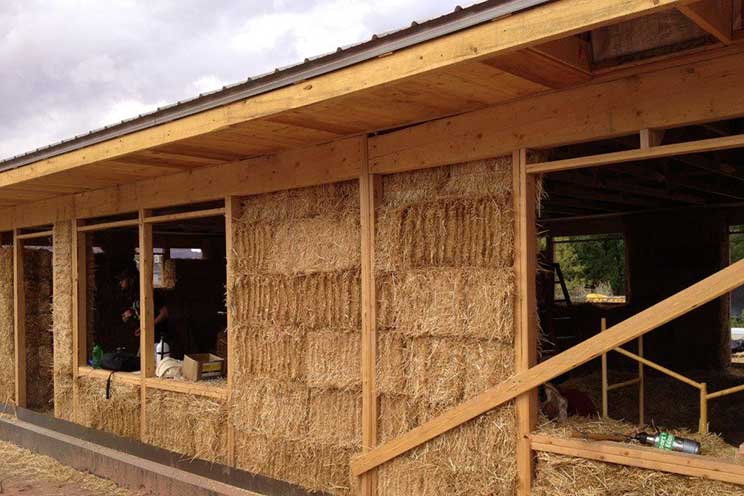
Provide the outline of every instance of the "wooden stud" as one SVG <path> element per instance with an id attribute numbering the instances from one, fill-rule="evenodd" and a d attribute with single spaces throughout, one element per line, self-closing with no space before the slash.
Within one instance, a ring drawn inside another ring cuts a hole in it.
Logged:
<path id="1" fill-rule="evenodd" d="M 708 433 L 708 416 L 707 393 L 707 383 L 700 383 L 700 408 L 699 431 L 701 433 Z"/>
<path id="2" fill-rule="evenodd" d="M 81 366 L 85 366 L 87 357 L 87 305 L 91 303 L 87 301 L 87 259 L 88 255 L 87 250 L 86 233 L 76 231 L 82 223 L 78 221 L 74 221 L 76 228 L 72 233 L 72 246 L 71 250 L 72 256 L 72 319 L 73 363 L 72 367 L 73 373 L 73 419 L 79 418 L 79 378 Z"/>
<path id="3" fill-rule="evenodd" d="M 146 217 L 150 216 L 150 211 L 140 209 L 139 244 L 140 323 L 140 373 L 142 378 L 141 387 L 141 416 L 140 437 L 143 442 L 147 442 L 147 380 L 154 376 L 154 315 L 153 292 L 153 224 L 143 222 Z"/>
<path id="4" fill-rule="evenodd" d="M 527 149 L 517 150 L 512 154 L 515 221 L 515 271 L 517 284 L 516 299 L 515 369 L 517 373 L 527 371 L 537 363 L 537 319 L 536 272 L 537 250 L 535 177 L 526 173 L 527 161 Z M 517 397 L 515 403 L 517 419 L 517 442 L 516 446 L 517 468 L 517 494 L 526 496 L 531 493 L 534 470 L 534 458 L 530 445 L 529 436 L 535 428 L 537 420 L 537 390 L 533 389 Z"/>
<path id="5" fill-rule="evenodd" d="M 608 372 L 607 353 L 602 353 L 601 360 L 601 370 L 602 378 L 601 376 L 602 410 L 602 418 L 608 418 L 608 392 L 609 388 L 608 381 Z M 601 332 L 606 331 L 606 318 L 602 317 L 601 320 Z"/>
<path id="6" fill-rule="evenodd" d="M 555 356 L 523 372 L 519 372 L 497 385 L 430 420 L 404 434 L 352 459 L 351 466 L 352 474 L 358 476 L 530 390 L 613 349 L 625 351 L 618 347 L 694 309 L 727 293 L 744 283 L 744 259 L 731 265 L 627 319 Z"/>
<path id="7" fill-rule="evenodd" d="M 727 45 L 732 43 L 733 19 L 733 4 L 731 0 L 700 0 L 693 3 L 685 4 L 678 6 L 678 10 L 690 19 L 702 29 L 710 34 L 723 44 Z"/>
<path id="8" fill-rule="evenodd" d="M 26 312 L 24 266 L 24 243 L 19 237 L 19 232 L 15 229 L 13 248 L 14 299 L 15 373 L 15 401 L 17 407 L 25 408 L 27 404 L 26 392 L 27 388 L 26 351 Z"/>
<path id="9" fill-rule="evenodd" d="M 640 149 L 648 150 L 652 147 L 660 146 L 663 140 L 665 130 L 653 129 L 641 129 L 640 134 Z"/>
<path id="10" fill-rule="evenodd" d="M 639 396 L 639 425 L 645 425 L 645 377 L 644 366 L 642 362 L 638 362 Z M 638 342 L 638 355 L 642 358 L 644 358 L 644 337 L 639 335 Z"/>
<path id="11" fill-rule="evenodd" d="M 362 163 L 362 172 L 359 179 L 361 228 L 361 296 L 362 308 L 361 363 L 362 387 L 362 449 L 366 452 L 377 446 L 377 424 L 378 420 L 376 376 L 376 347 L 377 343 L 376 324 L 376 295 L 374 267 L 375 249 L 375 209 L 380 200 L 382 189 L 381 176 L 370 175 L 366 158 Z M 361 478 L 361 494 L 367 496 L 377 495 L 377 471 L 370 471 Z"/>
<path id="12" fill-rule="evenodd" d="M 669 452 L 648 447 L 630 445 L 626 443 L 618 443 L 602 441 L 588 441 L 576 439 L 568 439 L 551 436 L 534 434 L 532 438 L 532 448 L 538 451 L 548 452 L 604 462 L 624 465 L 657 471 L 661 471 L 737 484 L 744 484 L 744 467 L 739 463 L 725 461 L 715 457 Z"/>
<path id="13" fill-rule="evenodd" d="M 637 377 L 632 379 L 631 379 L 617 383 L 612 384 L 607 386 L 607 391 L 611 391 L 624 388 L 629 386 L 638 384 L 639 382 L 639 378 Z"/>
<path id="14" fill-rule="evenodd" d="M 235 294 L 235 269 L 237 264 L 235 246 L 237 234 L 235 226 L 242 214 L 242 206 L 240 198 L 233 196 L 225 197 L 226 247 L 226 269 L 227 331 L 227 362 L 228 366 L 227 383 L 228 399 L 234 387 L 236 356 L 235 331 L 236 333 L 235 318 L 231 311 Z M 228 466 L 236 466 L 236 461 L 235 453 L 236 447 L 235 430 L 232 422 L 228 421 L 227 428 L 228 448 Z"/>

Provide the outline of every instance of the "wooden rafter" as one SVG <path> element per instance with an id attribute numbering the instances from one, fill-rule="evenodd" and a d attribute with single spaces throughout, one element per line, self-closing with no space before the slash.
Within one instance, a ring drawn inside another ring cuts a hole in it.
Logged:
<path id="1" fill-rule="evenodd" d="M 702 29 L 709 33 L 721 42 L 728 45 L 732 42 L 733 17 L 733 5 L 732 0 L 700 0 L 696 2 L 679 6 L 677 9 L 689 18 Z"/>

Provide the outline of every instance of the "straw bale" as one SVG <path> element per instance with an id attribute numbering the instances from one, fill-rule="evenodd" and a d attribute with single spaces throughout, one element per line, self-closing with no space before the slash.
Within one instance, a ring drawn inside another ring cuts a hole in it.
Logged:
<path id="1" fill-rule="evenodd" d="M 378 327 L 393 328 L 407 336 L 468 337 L 501 341 L 511 343 L 514 335 L 513 315 L 514 307 L 514 277 L 512 269 L 441 268 L 388 273 L 378 276 Z"/>
<path id="2" fill-rule="evenodd" d="M 328 330 L 307 333 L 306 350 L 307 384 L 312 387 L 331 389 L 340 389 L 361 388 L 361 337 L 359 333 L 345 333 Z"/>
<path id="3" fill-rule="evenodd" d="M 513 230 L 514 218 L 512 202 L 501 203 L 494 197 L 435 200 L 398 209 L 386 208 L 379 212 L 376 230 L 376 265 L 383 270 L 388 270 L 437 266 L 507 267 L 513 265 Z"/>
<path id="4" fill-rule="evenodd" d="M 176 260 L 169 258 L 163 261 L 160 287 L 166 289 L 175 289 L 177 282 L 177 273 L 176 266 L 177 268 Z"/>
<path id="5" fill-rule="evenodd" d="M 538 496 L 563 496 L 568 494 L 582 496 L 640 495 L 652 494 L 663 496 L 716 496 L 741 495 L 743 491 L 741 486 L 703 479 L 618 465 L 543 452 L 539 452 L 536 477 L 533 493 Z M 538 432 L 561 437 L 569 437 L 572 431 L 599 433 L 632 433 L 637 431 L 637 427 L 631 424 L 609 419 L 590 419 L 578 417 L 572 417 L 562 423 L 544 422 L 538 428 Z M 693 439 L 701 443 L 701 450 L 703 454 L 722 458 L 729 462 L 744 463 L 743 459 L 735 457 L 736 449 L 726 443 L 715 434 L 702 434 L 684 430 L 672 429 L 673 434 Z"/>
<path id="6" fill-rule="evenodd" d="M 234 353 L 235 369 L 239 375 L 249 376 L 268 377 L 292 381 L 303 380 L 306 374 L 305 358 L 306 334 L 295 328 L 268 326 L 241 326 L 233 329 L 236 349 Z"/>
<path id="7" fill-rule="evenodd" d="M 72 420 L 74 413 L 73 397 L 72 393 L 74 380 L 72 359 L 73 355 L 72 330 L 72 227 L 72 222 L 59 222 L 54 225 L 53 248 L 53 260 L 54 264 L 53 283 L 53 324 L 54 346 L 54 402 L 55 416 L 67 420 Z"/>
<path id="8" fill-rule="evenodd" d="M 286 221 L 326 215 L 335 212 L 349 212 L 359 208 L 359 197 L 357 181 L 343 182 L 260 195 L 246 197 L 242 201 L 242 215 L 238 222 L 249 224 L 275 224 Z"/>
<path id="9" fill-rule="evenodd" d="M 349 392 L 319 389 L 311 389 L 309 396 L 308 421 L 308 440 L 346 448 L 359 448 L 361 444 L 361 426 L 362 402 L 361 395 Z"/>
<path id="10" fill-rule="evenodd" d="M 76 413 L 76 422 L 87 427 L 105 431 L 119 436 L 136 439 L 140 439 L 140 391 L 139 386 L 121 382 L 113 375 L 110 398 L 106 400 L 106 380 L 92 377 L 78 377 L 78 407 Z"/>
<path id="11" fill-rule="evenodd" d="M 337 272 L 324 272 L 294 276 L 257 274 L 236 276 L 232 291 L 241 297 L 231 299 L 231 310 L 237 322 L 244 325 L 287 325 L 311 327 L 358 328 L 360 324 L 360 272 L 356 269 Z"/>
<path id="12" fill-rule="evenodd" d="M 388 496 L 419 495 L 513 495 L 515 487 L 515 416 L 513 406 L 509 404 L 479 417 L 415 449 L 407 455 L 396 459 L 380 467 L 379 485 L 381 494 Z"/>
<path id="13" fill-rule="evenodd" d="M 237 375 L 235 383 L 235 387 L 231 393 L 230 408 L 230 420 L 237 431 L 248 433 L 268 435 L 285 439 L 301 439 L 307 437 L 307 421 L 310 393 L 309 388 L 300 383 L 285 382 L 268 378 L 252 378 L 248 376 Z"/>
<path id="14" fill-rule="evenodd" d="M 227 463 L 227 410 L 225 401 L 199 396 L 155 390 L 148 387 L 147 394 L 147 410 L 146 414 L 147 428 L 147 442 L 168 450 L 176 452 L 191 458 L 197 458 L 217 463 Z"/>
<path id="15" fill-rule="evenodd" d="M 14 348 L 14 315 L 13 272 L 13 247 L 0 247 L 0 362 L 7 364 L 13 364 L 15 359 Z M 15 387 L 14 368 L 10 366 L 0 368 L 0 402 L 9 402 L 13 400 L 15 393 Z"/>
<path id="16" fill-rule="evenodd" d="M 399 333 L 382 330 L 378 330 L 377 337 L 376 387 L 380 393 L 401 394 L 405 392 L 407 373 L 408 344 L 409 340 L 404 337 Z"/>
<path id="17" fill-rule="evenodd" d="M 498 158 L 472 162 L 385 176 L 384 181 L 384 198 L 383 207 L 388 208 L 399 208 L 439 199 L 490 197 L 497 198 L 501 204 L 511 203 L 512 183 L 511 157 L 500 157 Z"/>
<path id="18" fill-rule="evenodd" d="M 349 466 L 354 450 L 312 441 L 294 441 L 257 434 L 248 434 L 238 433 L 236 437 L 236 461 L 238 468 L 254 473 L 261 473 L 269 477 L 300 485 L 311 491 L 323 491 L 333 494 L 348 494 L 351 490 Z"/>

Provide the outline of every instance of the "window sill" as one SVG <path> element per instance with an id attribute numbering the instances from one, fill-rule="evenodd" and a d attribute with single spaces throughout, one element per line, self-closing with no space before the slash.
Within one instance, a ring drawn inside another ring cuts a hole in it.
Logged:
<path id="1" fill-rule="evenodd" d="M 182 393 L 200 396 L 204 396 L 224 400 L 228 398 L 228 392 L 226 384 L 220 385 L 211 385 L 207 383 L 199 382 L 190 382 L 171 379 L 164 379 L 153 377 L 145 379 L 145 385 L 149 388 Z"/>
<path id="2" fill-rule="evenodd" d="M 113 371 L 101 369 L 97 369 L 87 366 L 82 366 L 78 368 L 77 376 L 82 377 L 90 377 L 103 379 L 107 379 Z M 133 384 L 140 385 L 141 379 L 139 372 L 115 372 L 113 380 Z"/>

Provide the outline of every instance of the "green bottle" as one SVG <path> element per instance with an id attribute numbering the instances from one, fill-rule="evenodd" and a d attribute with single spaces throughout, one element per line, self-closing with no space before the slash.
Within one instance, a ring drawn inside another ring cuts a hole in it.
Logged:
<path id="1" fill-rule="evenodd" d="M 92 365 L 94 369 L 98 369 L 102 368 L 103 349 L 97 344 L 95 344 L 92 351 Z"/>

